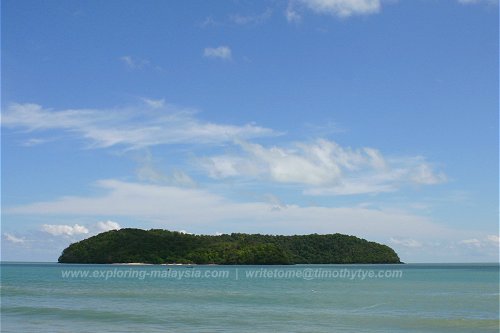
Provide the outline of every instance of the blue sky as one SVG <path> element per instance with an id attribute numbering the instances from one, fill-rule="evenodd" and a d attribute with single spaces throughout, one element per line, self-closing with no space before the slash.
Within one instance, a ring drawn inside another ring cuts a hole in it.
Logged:
<path id="1" fill-rule="evenodd" d="M 241 232 L 283 234 L 346 233 L 391 245 L 406 262 L 481 262 L 498 260 L 498 2 L 489 0 L 409 1 L 387 0 L 191 1 L 2 1 L 2 260 L 54 261 L 67 244 L 106 230 L 126 227 L 159 228 L 202 234 Z"/>

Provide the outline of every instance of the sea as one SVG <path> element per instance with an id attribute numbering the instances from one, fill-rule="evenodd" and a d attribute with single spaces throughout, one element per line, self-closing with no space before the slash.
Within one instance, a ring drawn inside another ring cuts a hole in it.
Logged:
<path id="1" fill-rule="evenodd" d="M 1 269 L 1 332 L 247 332 L 499 332 L 499 264 L 413 264 L 391 265 L 306 265 L 284 266 L 233 266 L 101 265 L 80 265 L 49 263 L 16 263 L 2 262 Z"/>

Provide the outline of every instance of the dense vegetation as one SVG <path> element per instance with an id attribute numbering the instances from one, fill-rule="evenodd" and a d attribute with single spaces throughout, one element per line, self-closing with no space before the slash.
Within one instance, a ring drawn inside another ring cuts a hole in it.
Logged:
<path id="1" fill-rule="evenodd" d="M 65 249 L 59 259 L 60 263 L 126 263 L 137 262 L 159 264 L 170 263 L 217 264 L 315 264 L 388 263 L 400 263 L 399 257 L 390 247 L 355 237 L 339 234 L 320 235 L 316 234 L 295 236 L 281 236 L 233 233 L 216 236 L 186 234 L 164 230 L 154 229 L 147 231 L 139 229 L 123 229 L 105 232 L 73 244 Z"/>

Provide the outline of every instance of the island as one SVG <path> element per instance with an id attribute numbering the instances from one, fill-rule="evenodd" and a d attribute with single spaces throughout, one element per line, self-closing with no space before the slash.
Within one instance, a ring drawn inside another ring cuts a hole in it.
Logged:
<path id="1" fill-rule="evenodd" d="M 208 264 L 231 265 L 279 265 L 302 264 L 397 264 L 401 263 L 397 253 L 390 247 L 353 236 L 338 234 L 324 234 L 294 235 L 290 236 L 235 233 L 219 235 L 196 235 L 157 229 L 147 230 L 128 228 L 101 233 L 70 245 L 62 253 L 58 260 L 59 263 L 101 264 L 124 263 L 173 264 Z"/>

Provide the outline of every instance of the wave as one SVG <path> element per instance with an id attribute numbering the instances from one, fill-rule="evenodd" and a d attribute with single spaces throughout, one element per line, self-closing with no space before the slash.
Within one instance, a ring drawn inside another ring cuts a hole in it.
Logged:
<path id="1" fill-rule="evenodd" d="M 66 309 L 54 307 L 41 307 L 19 306 L 14 306 L 6 307 L 2 306 L 2 313 L 7 314 L 23 316 L 28 316 L 32 319 L 37 316 L 44 317 L 48 317 L 48 316 L 63 320 L 76 321 L 80 320 L 85 321 L 113 322 L 120 321 L 118 322 L 158 324 L 165 322 L 163 319 L 156 317 L 131 313 L 102 310 L 82 309 Z"/>

